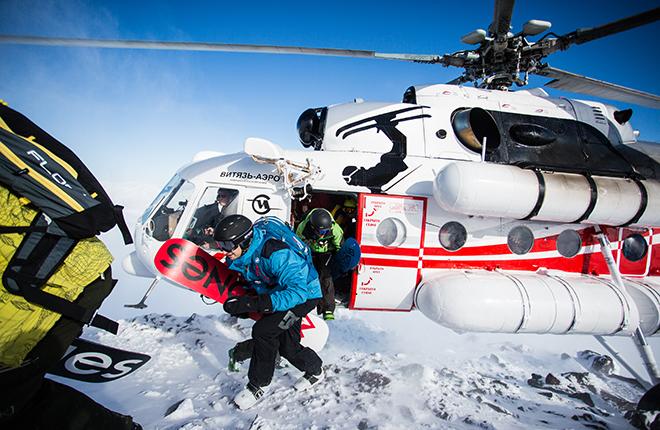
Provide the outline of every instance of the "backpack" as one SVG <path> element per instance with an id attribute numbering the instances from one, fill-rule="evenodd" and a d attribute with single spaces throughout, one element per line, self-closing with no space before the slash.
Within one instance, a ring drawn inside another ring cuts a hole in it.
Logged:
<path id="1" fill-rule="evenodd" d="M 2 284 L 8 292 L 21 296 L 30 302 L 78 321 L 116 332 L 117 324 L 95 313 L 96 309 L 88 309 L 42 290 L 45 284 L 81 239 L 90 238 L 107 231 L 116 225 L 120 228 L 126 245 L 133 242 L 122 213 L 123 207 L 114 204 L 99 182 L 84 164 L 71 150 L 44 131 L 26 117 L 0 102 L 0 183 L 17 195 L 29 201 L 32 207 L 39 212 L 29 227 L 0 226 L 0 233 L 19 233 L 23 235 L 23 239 L 10 260 L 2 276 Z"/>
<path id="2" fill-rule="evenodd" d="M 278 218 L 273 216 L 266 216 L 255 221 L 253 225 L 253 229 L 259 229 L 264 231 L 264 241 L 270 238 L 274 238 L 283 242 L 293 251 L 304 259 L 310 264 L 312 264 L 311 252 L 308 246 L 302 241 L 298 237 L 287 224 Z"/>

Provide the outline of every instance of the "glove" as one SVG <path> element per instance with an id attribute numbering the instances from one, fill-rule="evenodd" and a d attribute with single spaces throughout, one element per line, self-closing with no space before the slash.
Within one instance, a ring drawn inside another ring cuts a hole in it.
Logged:
<path id="1" fill-rule="evenodd" d="M 235 316 L 246 313 L 253 312 L 272 312 L 272 302 L 270 296 L 266 294 L 255 296 L 246 296 L 232 297 L 226 300 L 223 306 L 223 308 L 227 313 Z"/>

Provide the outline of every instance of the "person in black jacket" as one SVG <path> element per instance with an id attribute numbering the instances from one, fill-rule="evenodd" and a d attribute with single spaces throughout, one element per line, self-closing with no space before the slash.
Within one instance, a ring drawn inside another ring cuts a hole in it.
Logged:
<path id="1" fill-rule="evenodd" d="M 208 204 L 197 209 L 194 215 L 196 222 L 185 238 L 198 245 L 204 248 L 218 248 L 214 239 L 213 240 L 214 229 L 217 224 L 228 215 L 227 210 L 228 205 L 234 200 L 237 194 L 236 190 L 221 188 L 218 190 L 216 200 L 212 203 Z"/>

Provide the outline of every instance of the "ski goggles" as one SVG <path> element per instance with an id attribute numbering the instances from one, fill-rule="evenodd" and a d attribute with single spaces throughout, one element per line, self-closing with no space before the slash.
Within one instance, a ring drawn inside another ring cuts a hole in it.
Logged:
<path id="1" fill-rule="evenodd" d="M 325 228 L 323 229 L 315 229 L 316 233 L 317 233 L 318 237 L 323 237 L 329 234 L 330 232 L 330 228 Z"/>
<path id="2" fill-rule="evenodd" d="M 241 246 L 244 250 L 248 247 L 251 240 L 253 234 L 252 231 L 248 231 L 241 239 L 237 238 L 233 241 L 223 240 L 218 242 L 219 249 L 227 253 L 234 251 L 237 247 Z M 238 243 L 234 242 L 238 240 Z"/>
<path id="3" fill-rule="evenodd" d="M 229 253 L 235 250 L 239 245 L 240 244 L 236 244 L 232 241 L 219 241 L 218 243 L 219 249 L 227 253 Z"/>

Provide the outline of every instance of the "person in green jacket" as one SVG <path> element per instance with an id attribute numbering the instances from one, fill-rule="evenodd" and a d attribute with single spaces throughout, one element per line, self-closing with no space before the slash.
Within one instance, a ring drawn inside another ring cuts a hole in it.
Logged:
<path id="1" fill-rule="evenodd" d="M 335 300 L 335 293 L 333 280 L 331 275 L 330 264 L 332 257 L 338 252 L 342 245 L 343 239 L 343 233 L 342 229 L 334 220 L 330 212 L 322 208 L 314 208 L 304 219 L 297 228 L 296 233 L 311 249 L 313 262 L 318 273 L 323 295 L 323 299 L 317 309 L 318 313 L 323 315 L 324 320 L 334 320 Z"/>

